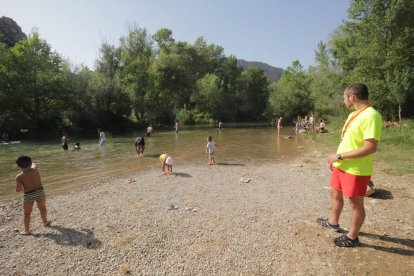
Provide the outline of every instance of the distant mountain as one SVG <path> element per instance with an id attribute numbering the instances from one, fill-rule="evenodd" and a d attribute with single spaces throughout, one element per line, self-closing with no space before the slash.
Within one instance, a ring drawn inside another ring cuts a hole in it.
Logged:
<path id="1" fill-rule="evenodd" d="M 12 47 L 18 42 L 22 39 L 24 39 L 27 37 L 25 33 L 22 32 L 21 28 L 13 19 L 3 16 L 4 17 L 0 17 L 0 43 L 4 43 L 8 48 Z"/>
<path id="2" fill-rule="evenodd" d="M 247 61 L 242 59 L 238 59 L 237 61 L 237 65 L 242 68 L 245 69 L 252 67 L 256 67 L 261 69 L 263 70 L 265 75 L 268 79 L 269 80 L 273 82 L 277 82 L 280 79 L 284 69 L 271 66 L 265 63 L 254 61 Z"/>

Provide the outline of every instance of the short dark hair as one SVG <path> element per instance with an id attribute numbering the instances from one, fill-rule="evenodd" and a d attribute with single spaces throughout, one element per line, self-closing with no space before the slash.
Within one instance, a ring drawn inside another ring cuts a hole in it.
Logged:
<path id="1" fill-rule="evenodd" d="M 18 167 L 22 168 L 26 168 L 30 166 L 31 166 L 32 162 L 31 158 L 28 156 L 20 156 L 16 159 L 16 163 Z"/>
<path id="2" fill-rule="evenodd" d="M 353 94 L 360 100 L 368 100 L 368 94 L 369 96 L 368 88 L 365 84 L 361 83 L 355 83 L 350 85 L 345 89 L 351 92 L 351 94 Z"/>
<path id="3" fill-rule="evenodd" d="M 208 136 L 208 141 L 212 141 L 212 136 Z"/>

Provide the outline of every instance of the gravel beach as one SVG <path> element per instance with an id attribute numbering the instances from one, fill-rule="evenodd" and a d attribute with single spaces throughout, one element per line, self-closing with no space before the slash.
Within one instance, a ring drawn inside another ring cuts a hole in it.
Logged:
<path id="1" fill-rule="evenodd" d="M 205 161 L 197 160 L 183 164 L 176 162 L 173 175 L 162 176 L 160 166 L 155 166 L 146 171 L 133 173 L 127 177 L 100 180 L 65 193 L 48 197 L 47 204 L 51 227 L 46 228 L 42 226 L 39 212 L 35 206 L 32 218 L 32 236 L 19 236 L 23 226 L 23 214 L 20 201 L 0 207 L 0 275 L 249 275 L 325 275 L 329 274 L 352 275 L 356 274 L 389 275 L 412 275 L 414 270 L 414 192 L 411 178 L 376 174 L 373 180 L 379 190 L 375 197 L 366 199 L 367 217 L 360 236 L 362 246 L 355 248 L 337 248 L 331 241 L 340 234 L 321 228 L 316 222 L 317 217 L 327 217 L 329 212 L 329 173 L 323 152 L 310 152 L 297 159 L 288 161 L 260 162 L 237 160 L 219 160 L 218 165 L 208 166 Z M 340 225 L 346 229 L 350 224 L 350 209 L 346 202 Z"/>

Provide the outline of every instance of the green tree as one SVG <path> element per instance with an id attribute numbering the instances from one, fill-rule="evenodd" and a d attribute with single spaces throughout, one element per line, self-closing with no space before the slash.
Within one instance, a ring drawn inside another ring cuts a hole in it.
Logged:
<path id="1" fill-rule="evenodd" d="M 119 77 L 120 59 L 120 51 L 113 46 L 106 43 L 103 43 L 101 47 L 101 57 L 97 61 L 97 67 L 95 73 L 94 73 L 89 87 L 95 111 L 101 126 L 107 128 L 123 128 L 131 113 L 131 101 L 129 95 L 125 92 L 121 90 Z"/>
<path id="2" fill-rule="evenodd" d="M 221 114 L 221 105 L 223 98 L 219 86 L 219 80 L 217 76 L 213 74 L 206 74 L 205 76 L 197 81 L 197 92 L 192 94 L 193 100 L 196 104 L 196 108 L 203 112 L 210 114 L 212 118 L 219 119 Z"/>
<path id="3" fill-rule="evenodd" d="M 341 72 L 331 55 L 327 45 L 323 42 L 319 42 L 317 51 L 315 51 L 316 66 L 309 66 L 308 73 L 310 80 L 311 99 L 314 106 L 314 111 L 319 117 L 336 116 L 344 112 L 342 93 L 345 85 L 343 81 Z"/>
<path id="4" fill-rule="evenodd" d="M 157 31 L 153 37 L 153 38 L 156 42 L 159 50 L 162 49 L 168 52 L 172 45 L 174 45 L 175 40 L 174 40 L 173 36 L 173 32 L 169 29 L 165 28 L 162 28 Z"/>
<path id="5" fill-rule="evenodd" d="M 345 81 L 349 83 L 359 81 L 367 83 L 370 89 L 371 102 L 387 117 L 395 117 L 397 110 L 402 108 L 413 94 L 413 79 L 410 72 L 414 64 L 414 2 L 409 0 L 353 0 L 349 12 L 349 19 L 334 34 L 331 41 L 332 52 L 343 70 Z M 414 112 L 410 111 L 406 115 L 413 116 Z M 409 68 L 407 74 L 402 68 Z M 406 82 L 402 85 L 396 85 L 402 81 Z"/>
<path id="6" fill-rule="evenodd" d="M 237 66 L 237 60 L 235 56 L 230 56 L 223 59 L 221 63 L 216 67 L 215 73 L 219 79 L 219 85 L 222 95 L 221 110 L 219 118 L 220 119 L 228 121 L 237 121 L 238 107 L 237 92 L 241 86 L 241 79 L 242 69 Z"/>
<path id="7" fill-rule="evenodd" d="M 263 114 L 266 108 L 268 97 L 268 81 L 264 75 L 262 70 L 255 67 L 251 67 L 244 71 L 243 72 L 240 78 L 240 84 L 239 89 L 237 93 L 238 107 L 238 119 L 245 121 L 252 121 L 261 120 L 265 117 Z"/>
<path id="8" fill-rule="evenodd" d="M 147 94 L 151 86 L 150 79 L 149 70 L 153 57 L 153 40 L 146 29 L 134 28 L 130 28 L 127 35 L 120 39 L 120 62 L 121 66 L 120 75 L 120 79 L 122 91 L 126 92 L 130 97 L 132 104 L 132 108 L 136 119 L 142 122 L 148 119 L 144 116 L 147 112 L 147 106 L 145 102 L 148 98 Z"/>
<path id="9" fill-rule="evenodd" d="M 1 76 L 0 109 L 2 114 L 0 118 L 2 126 L 7 125 L 7 128 L 15 132 L 21 128 L 25 128 L 30 129 L 32 133 L 38 133 L 42 131 L 50 131 L 58 129 L 62 127 L 62 114 L 66 107 L 67 93 L 63 88 L 60 68 L 62 61 L 58 54 L 52 50 L 49 44 L 44 40 L 40 38 L 38 33 L 34 32 L 25 39 L 16 44 L 6 52 L 2 49 L 1 53 L 2 57 Z"/>
<path id="10" fill-rule="evenodd" d="M 269 103 L 275 116 L 282 116 L 287 120 L 296 118 L 296 116 L 304 116 L 314 109 L 311 96 L 310 83 L 310 78 L 304 71 L 302 66 L 299 61 L 295 60 L 292 64 L 293 65 L 285 69 L 281 78 L 277 83 L 271 84 L 270 88 L 271 92 L 269 99 Z"/>

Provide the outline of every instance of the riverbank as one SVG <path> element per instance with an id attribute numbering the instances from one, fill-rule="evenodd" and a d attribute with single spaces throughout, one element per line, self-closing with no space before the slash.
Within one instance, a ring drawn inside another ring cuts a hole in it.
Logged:
<path id="1" fill-rule="evenodd" d="M 21 203 L 5 205 L 0 210 L 2 256 L 0 264 L 1 275 L 112 275 L 129 273 L 133 275 L 163 274 L 182 275 L 209 274 L 251 275 L 292 274 L 385 274 L 408 275 L 414 270 L 413 209 L 414 203 L 411 179 L 376 173 L 373 181 L 380 190 L 376 198 L 366 198 L 367 217 L 360 238 L 363 245 L 352 249 L 336 248 L 331 240 L 339 234 L 320 228 L 315 222 L 316 218 L 327 216 L 329 211 L 329 174 L 323 152 L 311 152 L 302 157 L 288 162 L 273 162 L 269 163 L 227 159 L 222 163 L 209 167 L 203 162 L 197 161 L 174 165 L 175 175 L 162 176 L 159 166 L 122 178 L 110 178 L 62 194 L 49 197 L 47 204 L 52 227 L 43 228 L 37 208 L 32 218 L 32 235 L 27 237 L 20 236 L 19 231 L 23 228 Z M 342 227 L 350 227 L 350 208 L 346 205 L 342 219 Z"/>

